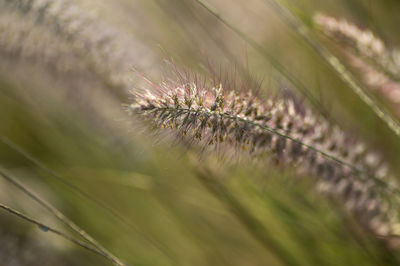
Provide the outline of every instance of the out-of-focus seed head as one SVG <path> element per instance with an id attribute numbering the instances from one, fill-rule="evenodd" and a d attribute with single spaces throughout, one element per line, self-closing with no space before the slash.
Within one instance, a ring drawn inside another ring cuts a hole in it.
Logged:
<path id="1" fill-rule="evenodd" d="M 365 83 L 373 91 L 379 94 L 391 107 L 398 117 L 400 114 L 400 52 L 397 50 L 391 50 L 385 46 L 384 42 L 373 34 L 370 30 L 363 30 L 351 23 L 343 19 L 338 19 L 322 14 L 315 15 L 315 21 L 320 27 L 323 33 L 333 40 L 341 45 L 341 49 L 347 56 L 351 65 L 361 74 Z"/>

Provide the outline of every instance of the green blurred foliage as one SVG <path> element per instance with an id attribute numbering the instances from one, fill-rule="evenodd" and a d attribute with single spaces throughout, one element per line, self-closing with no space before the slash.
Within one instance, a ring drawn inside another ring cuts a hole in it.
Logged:
<path id="1" fill-rule="evenodd" d="M 93 45 L 87 50 L 79 45 L 81 36 L 66 36 L 64 31 L 54 31 L 47 22 L 36 22 L 35 16 L 8 1 L 1 0 L 1 17 L 10 12 L 10 21 L 2 20 L 0 54 L 0 138 L 11 142 L 62 178 L 62 182 L 7 144 L 0 141 L 0 165 L 10 173 L 60 210 L 117 256 L 130 265 L 399 265 L 397 253 L 361 230 L 336 199 L 329 199 L 315 192 L 310 180 L 294 177 L 290 171 L 282 171 L 242 161 L 225 163 L 218 156 L 202 159 L 166 136 L 154 136 L 144 131 L 145 125 L 124 113 L 122 104 L 130 101 L 129 90 L 144 86 L 143 81 L 130 67 L 137 68 L 156 82 L 161 81 L 165 59 L 173 58 L 178 66 L 206 74 L 208 61 L 227 69 L 238 68 L 237 75 L 264 80 L 263 89 L 274 91 L 289 83 L 256 51 L 194 1 L 157 1 L 95 1 L 79 0 L 71 3 L 89 14 L 97 14 L 94 21 L 110 25 L 126 44 L 117 47 L 126 49 L 129 56 L 115 59 L 110 47 L 111 56 L 96 60 L 103 48 Z M 297 37 L 263 1 L 223 1 L 209 1 L 221 14 L 268 50 L 317 97 L 340 125 L 381 151 L 397 171 L 400 160 L 398 139 L 372 112 L 302 40 Z M 11 265 L 10 255 L 21 259 L 16 265 L 109 265 L 107 260 L 59 238 L 1 210 L 0 215 L 0 259 Z M 376 31 L 390 44 L 399 45 L 400 37 L 397 33 L 400 4 L 396 1 L 323 1 L 301 0 L 292 2 L 308 17 L 321 10 L 335 16 L 348 18 Z M 67 228 L 39 206 L 5 181 L 0 180 L 0 201 L 66 232 Z M 30 39 L 20 40 L 24 45 L 12 52 L 4 48 L 7 41 L 7 26 L 27 23 L 50 39 L 45 46 L 39 46 Z M 63 44 L 68 48 L 67 58 L 51 58 L 44 62 L 38 51 L 47 49 L 59 55 Z M 71 64 L 79 64 L 79 73 L 54 66 Z M 64 183 L 72 184 L 92 197 L 86 197 Z M 31 46 L 36 48 L 29 57 L 23 52 Z M 122 72 L 130 79 L 114 78 Z M 19 239 L 19 245 L 12 246 L 12 238 Z M 8 247 L 6 241 L 15 253 L 4 252 Z"/>

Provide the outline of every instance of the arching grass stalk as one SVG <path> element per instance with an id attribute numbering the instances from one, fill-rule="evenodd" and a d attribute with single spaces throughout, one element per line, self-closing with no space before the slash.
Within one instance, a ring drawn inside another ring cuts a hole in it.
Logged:
<path id="1" fill-rule="evenodd" d="M 287 100 L 277 97 L 261 100 L 249 92 L 238 93 L 232 88 L 226 88 L 222 85 L 213 86 L 212 82 L 200 84 L 180 76 L 179 82 L 164 82 L 154 90 L 136 92 L 136 101 L 128 109 L 152 122 L 157 129 L 169 127 L 181 138 L 205 146 L 223 146 L 238 153 L 244 151 L 254 159 L 263 160 L 267 154 L 270 162 L 281 167 L 293 167 L 301 175 L 316 176 L 317 187 L 321 190 L 341 197 L 347 209 L 351 210 L 362 223 L 377 234 L 385 236 L 398 233 L 398 216 L 390 205 L 397 200 L 398 190 L 386 167 L 376 154 L 369 152 L 362 143 L 347 135 L 336 126 L 331 126 L 327 120 L 313 113 L 306 107 L 292 99 Z"/>

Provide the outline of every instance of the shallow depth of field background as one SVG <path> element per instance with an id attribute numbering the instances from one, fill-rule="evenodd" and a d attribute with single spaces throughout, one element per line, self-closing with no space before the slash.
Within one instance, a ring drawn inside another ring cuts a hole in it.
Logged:
<path id="1" fill-rule="evenodd" d="M 245 157 L 236 162 L 227 162 L 209 154 L 199 161 L 197 152 L 192 153 L 166 136 L 152 136 L 144 131 L 145 126 L 126 113 L 122 106 L 132 100 L 130 91 L 148 86 L 134 68 L 157 84 L 167 75 L 168 65 L 165 60 L 173 60 L 178 67 L 205 74 L 208 63 L 236 75 L 262 82 L 262 92 L 290 88 L 302 99 L 302 94 L 271 66 L 269 61 L 194 0 L 70 0 L 54 0 L 54 5 L 72 6 L 73 12 L 38 11 L 30 7 L 45 1 L 0 0 L 0 167 L 56 207 L 119 258 L 131 265 L 400 265 L 399 253 L 367 234 L 334 202 L 316 192 L 310 180 L 295 178 L 289 169 L 258 168 Z M 279 14 L 271 10 L 264 0 L 208 0 L 209 4 L 224 18 L 262 46 L 294 76 L 300 80 L 343 129 L 350 132 L 381 152 L 396 172 L 400 174 L 400 141 L 390 130 L 291 29 L 286 26 Z M 0 265 L 110 265 L 109 261 L 0 209 Z M 310 19 L 317 11 L 348 20 L 373 31 L 391 47 L 400 47 L 400 2 L 393 0 L 328 0 L 324 1 L 296 0 L 291 2 Z M 0 201 L 48 225 L 74 235 L 48 212 L 0 177 Z M 197 176 L 204 166 L 224 188 L 220 191 L 211 191 Z M 89 195 L 94 201 L 73 189 L 43 169 L 40 165 L 52 170 L 59 177 Z M 242 208 L 258 222 L 252 223 L 241 220 Z M 18 152 L 23 150 L 34 162 Z M 325 43 L 335 53 L 335 47 Z M 267 236 L 262 241 L 257 235 Z"/>

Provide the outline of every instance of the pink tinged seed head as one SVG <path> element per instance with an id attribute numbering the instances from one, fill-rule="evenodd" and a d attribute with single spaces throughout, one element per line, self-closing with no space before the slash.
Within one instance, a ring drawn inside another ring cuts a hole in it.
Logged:
<path id="1" fill-rule="evenodd" d="M 277 166 L 294 168 L 299 174 L 316 177 L 317 188 L 328 193 L 336 195 L 343 200 L 345 207 L 353 212 L 365 226 L 376 232 L 390 234 L 399 221 L 390 217 L 395 216 L 392 209 L 388 208 L 387 199 L 374 178 L 382 180 L 393 189 L 398 186 L 389 175 L 386 167 L 377 154 L 367 151 L 364 144 L 350 137 L 337 126 L 333 126 L 325 119 L 319 116 L 306 107 L 288 99 L 279 98 L 262 100 L 248 92 L 238 93 L 232 90 L 225 91 L 223 85 L 215 86 L 199 85 L 193 82 L 181 84 L 164 83 L 155 91 L 145 91 L 137 94 L 135 103 L 130 106 L 130 110 L 153 122 L 160 127 L 171 127 L 178 138 L 184 139 L 193 145 L 212 146 L 219 147 L 223 145 L 228 150 L 233 147 L 237 153 L 245 152 L 259 161 L 268 158 L 268 162 Z"/>

